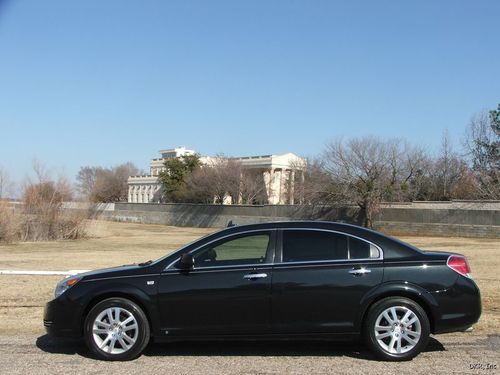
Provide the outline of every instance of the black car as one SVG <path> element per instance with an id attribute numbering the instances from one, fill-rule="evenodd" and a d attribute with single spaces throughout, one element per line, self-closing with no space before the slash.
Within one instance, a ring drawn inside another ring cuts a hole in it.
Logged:
<path id="1" fill-rule="evenodd" d="M 110 360 L 126 360 L 138 357 L 152 337 L 156 341 L 215 339 L 364 339 L 375 354 L 385 360 L 404 360 L 412 358 L 425 348 L 430 333 L 434 334 L 465 330 L 478 321 L 481 311 L 480 293 L 470 274 L 470 270 L 464 255 L 440 252 L 425 252 L 405 243 L 362 227 L 330 222 L 297 221 L 234 226 L 202 238 L 157 261 L 84 273 L 63 280 L 57 286 L 54 299 L 45 308 L 44 324 L 49 335 L 83 337 L 89 347 L 99 358 Z"/>

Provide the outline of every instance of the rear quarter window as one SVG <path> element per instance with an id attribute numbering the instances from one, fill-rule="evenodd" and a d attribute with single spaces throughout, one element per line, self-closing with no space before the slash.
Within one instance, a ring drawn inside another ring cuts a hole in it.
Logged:
<path id="1" fill-rule="evenodd" d="M 362 259 L 375 258 L 379 258 L 380 252 L 378 248 L 372 244 L 362 240 L 353 237 L 349 237 L 349 255 L 350 259 Z"/>

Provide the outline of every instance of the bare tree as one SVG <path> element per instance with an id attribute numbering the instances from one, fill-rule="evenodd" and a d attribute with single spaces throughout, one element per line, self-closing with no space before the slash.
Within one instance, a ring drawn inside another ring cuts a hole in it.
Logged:
<path id="1" fill-rule="evenodd" d="M 463 199 L 473 198 L 467 192 L 467 195 L 463 195 L 466 191 L 470 191 L 469 186 L 463 186 L 460 189 L 460 184 L 468 183 L 470 186 L 470 181 L 467 180 L 467 176 L 469 169 L 465 161 L 452 151 L 445 152 L 443 148 L 442 154 L 434 161 L 432 169 L 432 175 L 431 179 L 433 187 L 430 192 L 429 198 L 432 200 L 440 200 Z M 458 192 L 463 192 L 459 195 L 457 195 Z"/>
<path id="2" fill-rule="evenodd" d="M 35 178 L 26 180 L 22 197 L 22 208 L 16 209 L 6 202 L 0 202 L 0 242 L 29 241 L 39 241 L 61 239 L 75 239 L 86 236 L 85 224 L 89 214 L 86 210 L 74 210 L 64 209 L 63 203 L 71 199 L 72 195 L 72 189 L 66 177 L 60 176 L 55 180 L 42 163 L 37 162 L 33 164 Z"/>
<path id="3" fill-rule="evenodd" d="M 62 174 L 55 179 L 43 163 L 37 161 L 33 163 L 33 168 L 35 176 L 34 180 L 27 178 L 22 196 L 23 208 L 23 214 L 19 224 L 19 239 L 25 241 L 33 241 L 59 239 L 74 239 L 85 235 L 85 219 L 88 217 L 87 212 L 72 211 L 63 209 L 63 202 L 71 200 L 73 195 L 71 185 L 66 177 Z"/>
<path id="4" fill-rule="evenodd" d="M 245 204 L 264 204 L 268 202 L 268 199 L 266 185 L 262 171 L 257 169 L 248 169 L 241 171 L 240 194 L 241 198 L 241 202 Z"/>
<path id="5" fill-rule="evenodd" d="M 0 199 L 9 197 L 13 192 L 13 187 L 14 185 L 10 178 L 10 176 L 8 172 L 4 167 L 0 166 Z"/>
<path id="6" fill-rule="evenodd" d="M 227 158 L 223 155 L 218 155 L 208 163 L 193 172 L 189 177 L 187 181 L 187 188 L 190 193 L 190 201 L 211 200 L 219 204 L 223 204 L 227 202 L 229 197 L 232 203 L 238 203 L 240 196 L 240 184 L 242 172 L 240 163 L 235 160 Z"/>
<path id="7" fill-rule="evenodd" d="M 436 165 L 437 167 L 437 171 L 441 180 L 442 192 L 442 199 L 448 200 L 450 197 L 449 190 L 449 186 L 452 182 L 453 179 L 457 178 L 456 174 L 452 174 L 452 162 L 456 160 L 453 150 L 452 145 L 449 138 L 449 133 L 447 129 L 443 132 L 441 144 L 441 151 L 440 156 Z"/>
<path id="8" fill-rule="evenodd" d="M 382 140 L 374 137 L 352 138 L 347 141 L 337 140 L 329 143 L 321 158 L 308 164 L 305 174 L 304 190 L 305 202 L 309 203 L 336 206 L 356 205 L 360 208 L 364 225 L 371 227 L 375 216 L 379 210 L 382 201 L 410 201 L 417 198 L 428 197 L 430 193 L 434 191 L 433 176 L 435 164 L 423 148 L 411 145 L 402 139 Z M 453 180 L 451 172 L 456 170 L 455 161 L 449 154 L 446 160 L 446 176 L 448 183 Z"/>
<path id="9" fill-rule="evenodd" d="M 478 181 L 478 198 L 495 199 L 500 199 L 500 132 L 498 122 L 498 111 L 491 111 L 489 114 L 484 111 L 473 116 L 466 131 L 464 145 L 474 170 L 475 175 Z"/>
<path id="10" fill-rule="evenodd" d="M 306 168 L 302 172 L 304 175 L 303 182 L 299 189 L 295 189 L 295 200 L 307 204 L 317 204 L 324 205 L 343 202 L 343 197 L 338 192 L 339 188 L 337 183 L 330 174 L 326 172 L 323 159 L 315 159 L 311 160 L 308 160 Z"/>
<path id="11" fill-rule="evenodd" d="M 426 153 L 421 147 L 410 145 L 406 140 L 398 139 L 394 139 L 387 142 L 390 170 L 390 177 L 389 186 L 384 199 L 388 201 L 410 201 L 416 198 L 420 194 L 426 172 L 431 162 Z"/>
<path id="12" fill-rule="evenodd" d="M 128 198 L 128 177 L 139 173 L 138 168 L 133 164 L 129 162 L 111 168 L 107 168 L 92 166 L 82 167 L 78 173 L 76 178 L 79 191 L 85 198 L 93 202 L 115 202 L 126 201 Z"/>
<path id="13" fill-rule="evenodd" d="M 427 152 L 422 148 L 418 146 L 414 146 L 410 145 L 406 142 L 404 142 L 404 150 L 402 156 L 402 173 L 400 179 L 400 187 L 403 194 L 399 197 L 399 201 L 411 201 L 419 199 L 424 199 L 427 188 L 427 183 L 431 177 L 430 175 L 431 167 L 433 163 Z"/>
<path id="14" fill-rule="evenodd" d="M 93 166 L 84 166 L 86 167 L 81 167 L 76 177 L 76 186 L 80 194 L 85 200 L 89 200 L 95 188 L 97 170 L 100 168 Z"/>
<path id="15" fill-rule="evenodd" d="M 32 162 L 32 168 L 38 183 L 43 183 L 50 179 L 51 171 L 47 168 L 46 164 L 35 158 Z"/>
<path id="16" fill-rule="evenodd" d="M 355 204 L 359 206 L 363 214 L 364 226 L 372 227 L 374 218 L 387 191 L 391 184 L 391 143 L 382 141 L 373 137 L 366 137 L 362 138 L 353 138 L 346 142 L 339 139 L 328 144 L 323 156 L 324 163 L 322 169 L 329 175 L 331 183 L 328 200 L 333 203 L 346 202 Z"/>

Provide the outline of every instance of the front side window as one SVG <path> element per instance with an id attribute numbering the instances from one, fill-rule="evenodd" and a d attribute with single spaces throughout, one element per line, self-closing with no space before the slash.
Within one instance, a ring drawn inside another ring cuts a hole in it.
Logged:
<path id="1" fill-rule="evenodd" d="M 269 247 L 270 237 L 269 233 L 260 233 L 241 236 L 212 244 L 195 253 L 194 256 L 194 267 L 202 267 L 225 266 L 236 265 L 265 263 L 267 252 Z"/>
<path id="2" fill-rule="evenodd" d="M 367 259 L 380 257 L 380 252 L 378 248 L 370 243 L 344 234 L 325 231 L 303 230 L 287 230 L 283 232 L 283 262 L 323 261 L 329 260 Z"/>

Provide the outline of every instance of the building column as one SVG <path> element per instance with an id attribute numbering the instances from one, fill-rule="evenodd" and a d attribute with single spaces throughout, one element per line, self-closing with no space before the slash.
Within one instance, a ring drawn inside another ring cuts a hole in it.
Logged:
<path id="1" fill-rule="evenodd" d="M 239 180 L 239 188 L 237 202 L 234 202 L 240 205 L 243 203 L 242 189 L 243 179 L 243 173 L 244 172 L 240 171 Z"/>
<path id="2" fill-rule="evenodd" d="M 293 169 L 289 171 L 290 180 L 289 183 L 289 189 L 290 187 L 289 194 L 289 202 L 292 206 L 294 203 L 295 185 L 295 170 Z"/>
<path id="3" fill-rule="evenodd" d="M 280 171 L 278 183 L 279 183 L 279 190 L 278 188 L 279 193 L 278 200 L 278 204 L 284 204 L 286 199 L 285 192 L 286 192 L 285 189 L 286 188 L 284 180 L 285 176 L 285 171 L 282 167 L 280 170 Z"/>
<path id="4" fill-rule="evenodd" d="M 132 188 L 132 201 L 133 203 L 137 203 L 137 196 L 136 187 L 135 184 Z"/>
<path id="5" fill-rule="evenodd" d="M 161 185 L 155 185 L 155 188 L 153 194 L 155 198 L 156 196 L 156 202 L 159 202 L 161 198 L 161 193 L 159 193 L 160 189 L 161 189 Z"/>
<path id="6" fill-rule="evenodd" d="M 152 203 L 154 198 L 154 190 L 152 185 L 150 185 L 149 188 L 149 194 L 148 203 Z"/>
<path id="7" fill-rule="evenodd" d="M 300 174 L 300 187 L 301 191 L 300 194 L 300 203 L 303 204 L 305 200 L 305 181 L 304 170 L 302 170 Z"/>
<path id="8" fill-rule="evenodd" d="M 271 168 L 269 172 L 268 196 L 269 204 L 277 204 L 279 201 L 279 196 L 276 195 L 275 181 L 276 175 L 276 170 L 272 168 Z"/>

